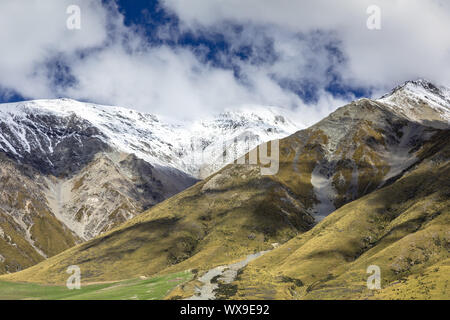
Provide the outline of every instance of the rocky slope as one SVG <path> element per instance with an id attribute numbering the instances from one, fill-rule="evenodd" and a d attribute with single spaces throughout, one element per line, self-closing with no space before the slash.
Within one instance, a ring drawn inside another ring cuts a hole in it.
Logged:
<path id="1" fill-rule="evenodd" d="M 380 251 L 398 236 L 413 239 L 420 228 L 428 227 L 421 220 L 431 221 L 440 239 L 429 265 L 417 259 L 424 268 L 443 261 L 446 243 L 441 230 L 448 230 L 448 190 L 444 188 L 448 179 L 448 121 L 449 105 L 443 109 L 430 106 L 432 123 L 415 119 L 395 110 L 392 105 L 384 101 L 361 99 L 343 107 L 313 126 L 281 140 L 279 144 L 279 170 L 275 175 L 263 176 L 260 165 L 231 164 L 196 185 L 157 205 L 146 212 L 101 236 L 66 251 L 27 270 L 2 278 L 13 280 L 59 283 L 65 281 L 67 265 L 77 264 L 81 268 L 85 281 L 114 280 L 177 270 L 196 269 L 201 273 L 221 265 L 227 265 L 243 259 L 246 255 L 272 249 L 280 243 L 286 244 L 259 258 L 248 264 L 250 268 L 280 252 L 283 259 L 293 258 L 286 270 L 276 264 L 259 278 L 257 266 L 249 276 L 270 286 L 275 283 L 273 290 L 260 294 L 248 278 L 243 279 L 242 293 L 232 284 L 226 288 L 239 297 L 305 297 L 305 292 L 285 294 L 293 284 L 301 288 L 301 283 L 315 284 L 315 276 L 320 284 L 327 279 L 330 264 L 336 263 L 337 268 L 353 261 L 370 248 L 375 247 L 374 252 Z M 299 252 L 298 260 L 289 244 L 309 240 L 314 246 Z M 195 293 L 182 291 L 177 295 L 189 297 Z M 392 272 L 387 280 L 400 279 Z M 307 268 L 316 266 L 317 275 Z M 401 88 L 390 94 L 401 95 Z M 431 209 L 423 213 L 422 204 Z M 311 258 L 318 265 L 310 264 L 307 258 Z M 244 292 L 247 285 L 254 293 Z"/>
<path id="2" fill-rule="evenodd" d="M 2 257 L 0 264 L 0 272 L 9 272 L 23 269 L 88 239 L 92 238 L 130 219 L 159 202 L 191 185 L 195 180 L 187 175 L 176 172 L 159 170 L 135 156 L 110 152 L 111 153 L 98 153 L 82 170 L 67 177 L 57 177 L 39 172 L 31 166 L 18 164 L 3 154 L 0 169 L 0 210 L 2 218 L 0 222 L 1 235 L 4 242 L 0 250 Z"/>
<path id="3" fill-rule="evenodd" d="M 93 160 L 80 171 L 66 179 L 56 178 L 52 176 L 46 179 L 45 192 L 46 198 L 54 215 L 76 234 L 81 240 L 88 240 L 134 217 L 147 209 L 193 184 L 195 180 L 183 173 L 173 170 L 162 170 L 133 155 L 118 153 L 100 153 L 95 156 Z"/>
<path id="4" fill-rule="evenodd" d="M 31 167 L 19 166 L 5 156 L 0 154 L 0 198 L 0 273 L 14 272 L 37 263 L 68 248 L 72 247 L 79 239 L 67 226 L 56 218 L 46 200 L 45 189 L 46 179 Z"/>

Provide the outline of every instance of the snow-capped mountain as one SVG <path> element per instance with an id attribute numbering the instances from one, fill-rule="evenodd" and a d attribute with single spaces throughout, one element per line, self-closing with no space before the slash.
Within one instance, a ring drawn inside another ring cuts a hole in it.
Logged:
<path id="1" fill-rule="evenodd" d="M 199 178 L 204 178 L 235 160 L 263 142 L 284 138 L 304 127 L 300 124 L 295 124 L 289 118 L 287 111 L 272 107 L 258 107 L 254 106 L 234 111 L 227 111 L 209 120 L 205 120 L 192 123 L 183 128 L 176 149 L 176 155 L 180 156 L 176 167 Z"/>
<path id="2" fill-rule="evenodd" d="M 424 79 L 420 79 L 413 81 L 408 81 L 401 85 L 395 88 L 389 93 L 377 100 L 391 107 L 393 111 L 413 121 L 436 127 L 443 127 L 440 122 L 450 123 L 450 89 L 442 86 L 438 86 Z"/>
<path id="3" fill-rule="evenodd" d="M 202 121 L 175 124 L 165 123 L 155 115 L 138 112 L 127 108 L 102 106 L 65 99 L 40 100 L 0 105 L 0 242 L 1 260 L 6 261 L 7 268 L 3 270 L 0 262 L 0 272 L 16 271 L 40 261 L 72 246 L 77 242 L 88 240 L 119 225 L 158 203 L 194 184 L 197 180 L 222 167 L 264 141 L 283 137 L 296 131 L 297 127 L 274 108 L 255 108 L 237 111 L 230 111 Z"/>
<path id="4" fill-rule="evenodd" d="M 420 151 L 424 144 L 441 130 L 448 130 L 450 126 L 450 90 L 445 87 L 438 87 L 425 80 L 407 81 L 378 100 L 360 99 L 340 108 L 318 123 L 307 129 L 296 133 L 302 144 L 311 139 L 311 131 L 313 132 L 314 140 L 320 147 L 311 176 L 311 183 L 317 203 L 310 210 L 319 221 L 344 204 L 387 184 L 401 176 L 409 168 L 419 162 L 421 158 Z"/>
<path id="5" fill-rule="evenodd" d="M 55 100 L 40 100 L 0 105 L 0 148 L 20 160 L 26 158 L 31 154 L 39 154 L 42 158 L 41 166 L 52 168 L 56 166 L 52 157 L 58 145 L 65 139 L 72 139 L 74 144 L 80 143 L 80 133 L 97 141 L 97 148 L 102 149 L 110 147 L 129 154 L 134 154 L 139 158 L 153 165 L 174 168 L 201 179 L 227 164 L 261 143 L 274 139 L 278 139 L 293 133 L 300 128 L 283 115 L 280 109 L 273 108 L 253 107 L 246 110 L 224 112 L 208 120 L 197 121 L 189 123 L 175 124 L 164 123 L 157 116 L 120 107 L 104 106 L 80 102 L 68 99 L 59 99 Z"/>

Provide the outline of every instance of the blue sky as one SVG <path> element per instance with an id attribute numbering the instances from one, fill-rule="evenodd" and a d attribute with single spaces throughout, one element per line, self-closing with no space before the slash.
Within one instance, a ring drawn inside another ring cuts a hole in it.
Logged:
<path id="1" fill-rule="evenodd" d="M 0 103 L 29 99 L 65 97 L 97 103 L 122 106 L 172 117 L 200 117 L 229 108 L 252 105 L 271 105 L 293 110 L 310 122 L 316 121 L 341 105 L 359 97 L 377 97 L 394 86 L 407 80 L 423 77 L 444 85 L 450 85 L 450 38 L 448 34 L 450 17 L 449 3 L 438 0 L 388 1 L 344 0 L 337 4 L 333 1 L 269 0 L 226 1 L 212 0 L 144 0 L 138 1 L 50 0 L 43 3 L 5 0 L 0 3 L 0 19 L 6 27 L 0 33 L 0 41 L 6 45 L 0 61 Z M 81 30 L 67 30 L 66 25 L 66 7 L 71 4 L 79 5 L 81 12 Z M 381 9 L 381 30 L 367 29 L 367 7 L 374 3 Z"/>

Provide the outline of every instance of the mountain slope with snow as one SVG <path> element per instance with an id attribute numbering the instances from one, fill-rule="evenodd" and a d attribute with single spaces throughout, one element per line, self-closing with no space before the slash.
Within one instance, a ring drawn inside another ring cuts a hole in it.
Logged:
<path id="1" fill-rule="evenodd" d="M 72 246 L 76 243 L 88 240 L 108 231 L 194 184 L 198 180 L 193 177 L 204 177 L 217 170 L 262 142 L 288 135 L 297 129 L 288 119 L 277 113 L 275 108 L 264 108 L 226 112 L 206 120 L 189 123 L 173 124 L 165 123 L 153 115 L 118 107 L 109 107 L 63 99 L 51 100 L 40 100 L 0 105 L 0 155 L 10 162 L 2 162 L 0 192 L 0 272 L 11 272 L 25 268 Z M 41 236 L 48 233 L 47 243 Z"/>
<path id="2" fill-rule="evenodd" d="M 450 123 L 450 89 L 442 86 L 438 86 L 426 80 L 421 79 L 413 81 L 408 81 L 401 85 L 395 88 L 389 93 L 376 100 L 388 106 L 395 112 L 406 117 L 410 120 L 439 128 L 445 128 L 445 123 Z"/>
<path id="3" fill-rule="evenodd" d="M 261 143 L 269 140 L 282 138 L 296 131 L 300 128 L 282 115 L 281 109 L 260 107 L 257 109 L 225 112 L 207 120 L 178 124 L 163 123 L 157 116 L 119 107 L 97 105 L 65 99 L 39 100 L 0 105 L 0 148 L 18 160 L 25 159 L 31 153 L 43 155 L 39 168 L 55 167 L 52 157 L 62 140 L 70 140 L 72 145 L 95 142 L 94 149 L 105 150 L 111 148 L 129 154 L 134 154 L 139 158 L 155 166 L 174 168 L 198 178 L 202 178 L 219 169 Z M 227 156 L 222 156 L 225 151 L 230 151 Z M 84 138 L 89 136 L 89 142 Z"/>

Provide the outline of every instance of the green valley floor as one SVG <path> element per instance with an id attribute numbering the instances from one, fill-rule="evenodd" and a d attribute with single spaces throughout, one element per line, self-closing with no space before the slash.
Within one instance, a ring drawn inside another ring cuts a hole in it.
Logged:
<path id="1" fill-rule="evenodd" d="M 91 284 L 83 286 L 78 290 L 76 289 L 70 290 L 65 286 L 52 286 L 37 284 L 0 281 L 0 300 L 19 300 L 23 299 L 30 300 L 110 300 L 155 300 L 163 298 L 176 286 L 192 279 L 193 274 L 187 271 L 162 276 L 145 279 L 140 278 L 116 282 Z"/>

